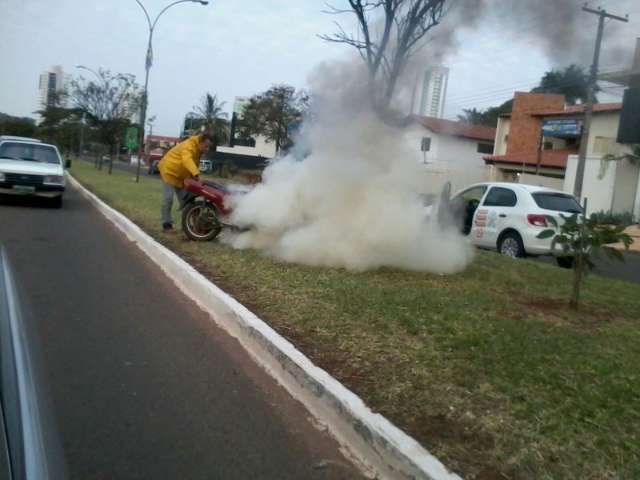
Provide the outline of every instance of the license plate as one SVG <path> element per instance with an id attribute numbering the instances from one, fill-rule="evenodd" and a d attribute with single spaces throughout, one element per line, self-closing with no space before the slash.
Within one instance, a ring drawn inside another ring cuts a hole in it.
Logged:
<path id="1" fill-rule="evenodd" d="M 15 191 L 19 192 L 24 193 L 31 193 L 35 192 L 35 187 L 33 186 L 15 185 L 12 187 Z"/>

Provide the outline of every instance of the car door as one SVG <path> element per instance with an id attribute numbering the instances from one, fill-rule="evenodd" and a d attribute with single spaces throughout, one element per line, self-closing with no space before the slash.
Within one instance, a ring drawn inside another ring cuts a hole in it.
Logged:
<path id="1" fill-rule="evenodd" d="M 468 236 L 471 231 L 474 215 L 481 201 L 487 190 L 487 185 L 476 185 L 457 194 L 451 201 L 451 205 L 454 217 L 463 234 Z"/>
<path id="2" fill-rule="evenodd" d="M 496 248 L 497 240 L 500 233 L 511 224 L 515 221 L 515 211 L 518 201 L 515 191 L 511 188 L 500 186 L 492 186 L 487 193 L 481 204 L 476 211 L 472 228 L 474 243 L 480 246 L 491 248 Z"/>

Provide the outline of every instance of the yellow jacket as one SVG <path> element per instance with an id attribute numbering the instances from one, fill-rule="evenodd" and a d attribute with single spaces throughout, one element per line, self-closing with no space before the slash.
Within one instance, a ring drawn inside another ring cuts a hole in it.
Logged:
<path id="1" fill-rule="evenodd" d="M 201 154 L 199 147 L 199 136 L 196 135 L 178 144 L 169 150 L 160 161 L 158 166 L 162 179 L 166 182 L 178 188 L 183 188 L 185 179 L 193 177 L 199 174 L 199 169 L 198 167 Z"/>

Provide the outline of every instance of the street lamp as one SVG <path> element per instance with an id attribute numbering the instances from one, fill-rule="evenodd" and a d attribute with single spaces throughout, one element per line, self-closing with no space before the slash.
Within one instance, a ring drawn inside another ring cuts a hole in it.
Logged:
<path id="1" fill-rule="evenodd" d="M 143 148 L 145 127 L 146 114 L 148 99 L 148 85 L 149 73 L 153 60 L 153 55 L 152 42 L 154 30 L 159 19 L 169 8 L 181 3 L 198 3 L 204 6 L 208 5 L 209 2 L 205 0 L 178 0 L 166 6 L 155 18 L 152 23 L 149 14 L 140 0 L 135 0 L 142 9 L 144 13 L 148 23 L 149 32 L 148 43 L 145 62 L 145 83 L 142 98 L 142 102 L 140 114 L 140 130 L 139 148 L 136 172 L 136 183 L 139 183 L 140 169 L 140 163 L 142 159 L 144 147 Z"/>

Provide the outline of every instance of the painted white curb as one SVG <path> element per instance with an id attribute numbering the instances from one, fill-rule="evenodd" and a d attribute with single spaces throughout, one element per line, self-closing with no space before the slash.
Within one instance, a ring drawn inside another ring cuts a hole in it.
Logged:
<path id="1" fill-rule="evenodd" d="M 210 315 L 217 324 L 237 339 L 255 361 L 280 383 L 293 397 L 302 402 L 312 415 L 320 422 L 326 425 L 329 431 L 357 462 L 380 479 L 462 480 L 459 476 L 448 471 L 445 466 L 412 438 L 396 427 L 384 417 L 371 411 L 362 400 L 323 370 L 317 367 L 290 343 L 245 307 L 206 278 L 178 256 L 157 242 L 125 216 L 104 203 L 69 174 L 70 183 L 75 187 L 97 207 L 101 213 L 117 227 L 169 276 L 186 296 L 190 298 Z"/>

